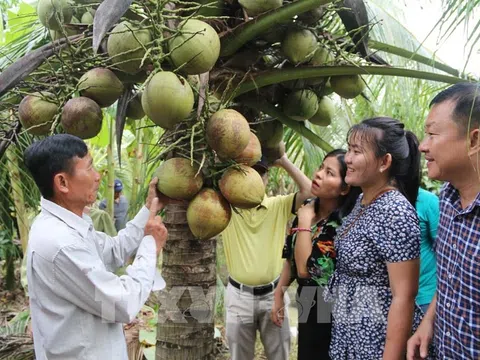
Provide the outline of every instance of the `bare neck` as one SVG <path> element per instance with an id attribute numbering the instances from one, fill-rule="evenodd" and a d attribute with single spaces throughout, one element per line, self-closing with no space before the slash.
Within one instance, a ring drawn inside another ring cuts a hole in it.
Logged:
<path id="1" fill-rule="evenodd" d="M 475 199 L 480 191 L 480 173 L 472 167 L 468 172 L 464 174 L 458 179 L 451 181 L 451 184 L 458 190 L 460 197 L 462 208 L 464 209 L 470 205 Z"/>
<path id="2" fill-rule="evenodd" d="M 319 209 L 316 215 L 316 220 L 319 221 L 323 219 L 325 219 L 338 208 L 338 200 L 336 199 L 320 199 L 319 206 L 320 204 Z"/>
<path id="3" fill-rule="evenodd" d="M 373 201 L 384 191 L 390 190 L 391 189 L 395 189 L 396 187 L 392 185 L 390 185 L 388 181 L 383 181 L 371 185 L 365 186 L 362 187 L 363 196 L 362 200 L 362 204 L 367 205 L 369 204 Z"/>

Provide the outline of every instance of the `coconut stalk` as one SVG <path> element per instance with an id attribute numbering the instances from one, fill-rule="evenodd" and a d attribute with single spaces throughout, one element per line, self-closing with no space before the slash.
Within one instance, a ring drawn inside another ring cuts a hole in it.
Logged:
<path id="1" fill-rule="evenodd" d="M 236 89 L 232 90 L 234 97 L 244 94 L 262 87 L 292 80 L 345 75 L 377 75 L 407 77 L 434 81 L 452 84 L 468 81 L 458 77 L 423 71 L 391 67 L 377 66 L 341 66 L 318 66 L 300 67 L 288 69 L 276 69 L 258 74 L 252 74 L 253 80 L 246 81 L 238 86 Z"/>
<path id="2" fill-rule="evenodd" d="M 442 71 L 457 77 L 460 76 L 460 72 L 457 70 L 445 64 L 431 58 L 410 51 L 405 49 L 401 48 L 388 44 L 373 40 L 369 40 L 369 47 L 373 49 L 381 51 L 395 55 L 421 63 Z"/>
<path id="3" fill-rule="evenodd" d="M 106 212 L 110 215 L 113 220 L 114 216 L 114 191 L 115 171 L 114 150 L 114 146 L 115 126 L 114 122 L 110 116 L 108 116 L 109 125 L 109 142 L 107 148 L 107 168 L 108 190 L 106 196 L 107 203 Z"/>
<path id="4" fill-rule="evenodd" d="M 7 165 L 9 173 L 12 191 L 11 195 L 13 199 L 18 227 L 20 240 L 23 253 L 25 254 L 28 242 L 29 224 L 28 218 L 25 205 L 25 199 L 22 187 L 22 181 L 19 170 L 20 160 L 17 151 L 17 147 L 10 147 L 7 150 Z"/>

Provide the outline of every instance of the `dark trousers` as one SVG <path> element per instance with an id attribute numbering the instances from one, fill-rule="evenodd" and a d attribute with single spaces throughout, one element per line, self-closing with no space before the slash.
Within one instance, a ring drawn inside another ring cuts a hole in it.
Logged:
<path id="1" fill-rule="evenodd" d="M 298 335 L 298 360 L 309 360 L 313 359 L 324 360 L 331 360 L 328 354 L 331 338 L 331 333 L 332 327 L 330 315 L 330 322 L 325 322 L 325 320 L 318 317 L 317 298 L 322 295 L 317 291 L 318 287 L 309 287 L 307 290 L 305 286 L 299 285 L 297 292 L 297 305 L 299 312 Z"/>

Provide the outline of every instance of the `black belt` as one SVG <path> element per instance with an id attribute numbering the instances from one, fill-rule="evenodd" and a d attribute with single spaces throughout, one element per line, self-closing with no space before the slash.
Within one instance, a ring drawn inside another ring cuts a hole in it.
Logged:
<path id="1" fill-rule="evenodd" d="M 236 288 L 240 290 L 245 291 L 252 293 L 254 294 L 252 295 L 264 295 L 271 292 L 275 289 L 278 284 L 279 280 L 279 278 L 278 278 L 271 283 L 266 285 L 256 286 L 250 286 L 239 283 L 234 280 L 230 277 L 229 278 L 229 282 Z"/>

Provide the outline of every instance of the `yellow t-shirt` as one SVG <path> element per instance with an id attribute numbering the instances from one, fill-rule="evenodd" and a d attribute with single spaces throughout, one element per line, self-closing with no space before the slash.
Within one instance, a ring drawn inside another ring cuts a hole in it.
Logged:
<path id="1" fill-rule="evenodd" d="M 255 286 L 269 283 L 276 279 L 280 274 L 283 266 L 282 251 L 285 239 L 287 222 L 292 218 L 293 214 L 291 213 L 295 194 L 266 197 L 258 207 L 250 209 L 239 209 L 239 214 L 232 212 L 232 217 L 228 226 L 222 233 L 227 266 L 230 276 L 235 280 L 246 285 Z"/>

